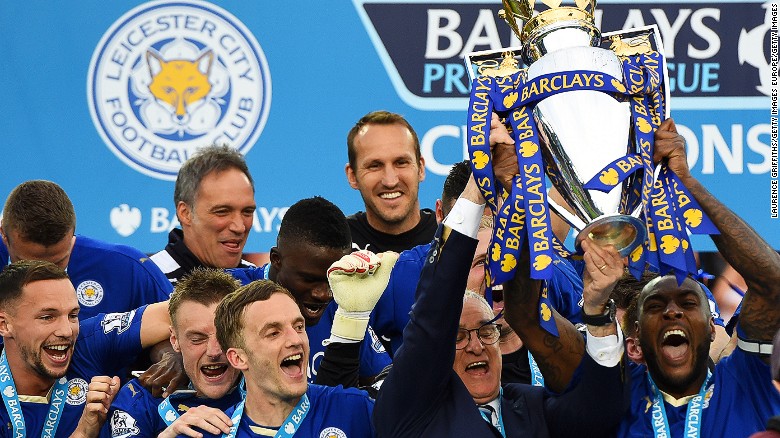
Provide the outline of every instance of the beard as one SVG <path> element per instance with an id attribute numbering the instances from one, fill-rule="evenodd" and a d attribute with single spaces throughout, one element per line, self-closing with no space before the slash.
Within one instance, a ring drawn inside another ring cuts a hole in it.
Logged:
<path id="1" fill-rule="evenodd" d="M 65 376 L 66 372 L 70 365 L 60 372 L 54 371 L 49 369 L 43 364 L 40 350 L 33 350 L 23 346 L 20 346 L 20 353 L 24 362 L 40 375 L 45 378 L 53 379 L 55 380 Z"/>

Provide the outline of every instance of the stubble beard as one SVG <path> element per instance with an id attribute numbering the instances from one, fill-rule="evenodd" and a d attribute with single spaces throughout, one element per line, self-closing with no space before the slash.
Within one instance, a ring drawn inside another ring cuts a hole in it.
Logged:
<path id="1" fill-rule="evenodd" d="M 25 363 L 26 363 L 36 372 L 41 376 L 48 379 L 56 379 L 66 376 L 67 368 L 59 374 L 47 368 L 43 363 L 40 351 L 33 351 L 25 347 L 21 347 L 20 352 Z"/>

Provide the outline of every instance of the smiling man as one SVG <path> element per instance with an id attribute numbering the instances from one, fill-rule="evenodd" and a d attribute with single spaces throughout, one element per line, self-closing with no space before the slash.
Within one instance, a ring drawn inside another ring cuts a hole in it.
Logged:
<path id="1" fill-rule="evenodd" d="M 425 179 L 425 162 L 421 156 L 419 140 L 411 125 L 400 115 L 384 111 L 375 111 L 362 117 L 348 133 L 347 141 L 349 162 L 344 166 L 349 185 L 360 192 L 366 211 L 356 213 L 348 218 L 354 244 L 360 249 L 367 249 L 376 253 L 388 251 L 400 252 L 418 245 L 429 243 L 437 228 L 435 213 L 429 209 L 420 210 L 418 195 L 419 183 Z"/>
<path id="2" fill-rule="evenodd" d="M 501 384 L 502 362 L 499 344 L 500 331 L 491 307 L 479 294 L 465 291 L 474 253 L 478 244 L 476 237 L 484 207 L 484 200 L 472 176 L 452 210 L 439 229 L 421 274 L 415 303 L 403 335 L 403 343 L 394 357 L 394 365 L 378 394 L 373 421 L 379 437 L 453 436 L 464 437 L 529 436 L 606 436 L 618 424 L 627 404 L 624 400 L 627 391 L 620 361 L 622 346 L 614 322 L 608 324 L 596 338 L 588 325 L 588 350 L 584 355 L 582 338 L 572 324 L 555 313 L 563 342 L 564 328 L 568 337 L 560 346 L 567 351 L 578 351 L 580 378 L 567 393 L 553 394 L 543 388 L 522 384 Z M 597 362 L 590 346 L 599 342 L 608 351 L 607 358 Z M 538 306 L 528 300 L 532 320 L 538 313 Z M 530 342 L 529 347 L 535 357 L 539 350 Z M 518 295 L 514 289 L 504 295 Z"/>
<path id="3" fill-rule="evenodd" d="M 239 152 L 227 146 L 211 146 L 200 150 L 184 163 L 178 174 L 174 191 L 174 202 L 177 216 L 182 228 L 170 230 L 168 243 L 165 249 L 150 257 L 174 284 L 183 276 L 197 267 L 225 268 L 248 267 L 254 265 L 242 259 L 243 250 L 251 228 L 256 204 L 254 200 L 254 183 L 245 161 Z"/>
<path id="4" fill-rule="evenodd" d="M 668 275 L 655 279 L 646 285 L 638 298 L 637 335 L 639 352 L 646 365 L 632 365 L 632 404 L 630 414 L 623 422 L 619 435 L 624 437 L 660 435 L 671 437 L 695 436 L 722 437 L 746 436 L 763 429 L 769 418 L 780 413 L 780 397 L 772 385 L 768 357 L 772 350 L 772 337 L 780 326 L 780 256 L 745 222 L 715 198 L 690 174 L 685 153 L 685 139 L 677 133 L 673 120 L 669 119 L 662 124 L 655 135 L 655 162 L 664 160 L 672 171 L 677 175 L 721 233 L 711 237 L 725 259 L 742 275 L 749 287 L 744 298 L 737 328 L 738 346 L 729 356 L 720 360 L 710 373 L 707 362 L 709 347 L 716 333 L 708 301 L 700 285 L 688 277 L 679 285 L 674 277 Z"/>
<path id="5" fill-rule="evenodd" d="M 301 200 L 292 205 L 285 214 L 279 229 L 276 246 L 270 249 L 270 262 L 262 267 L 229 270 L 243 285 L 255 280 L 266 279 L 273 280 L 288 290 L 295 299 L 304 318 L 311 347 L 310 362 L 307 362 L 309 381 L 313 383 L 325 350 L 324 341 L 330 337 L 336 308 L 328 282 L 327 272 L 331 264 L 352 251 L 350 231 L 343 213 L 336 205 L 320 196 Z M 360 348 L 360 375 L 365 380 L 379 373 L 391 360 L 370 328 Z"/>
<path id="6" fill-rule="evenodd" d="M 214 319 L 215 309 L 221 300 L 240 286 L 239 282 L 222 270 L 198 268 L 178 281 L 169 303 L 170 325 L 170 341 L 174 349 L 182 354 L 184 370 L 191 382 L 190 388 L 176 391 L 165 399 L 153 396 L 150 391 L 142 387 L 136 379 L 131 380 L 120 391 L 113 403 L 108 417 L 111 436 L 174 437 L 179 434 L 196 437 L 193 426 L 215 433 L 229 431 L 229 418 L 221 411 L 241 401 L 240 392 L 237 388 L 240 372 L 230 366 L 217 340 Z"/>
<path id="7" fill-rule="evenodd" d="M 307 383 L 306 364 L 310 353 L 305 321 L 293 297 L 286 289 L 271 281 L 258 280 L 240 288 L 223 300 L 217 308 L 215 321 L 219 341 L 231 365 L 241 370 L 246 380 L 246 400 L 225 412 L 230 416 L 233 427 L 227 437 L 281 436 L 326 437 L 370 437 L 374 435 L 370 420 L 374 403 L 364 391 L 316 385 Z"/>
<path id="8" fill-rule="evenodd" d="M 87 401 L 88 382 L 95 376 L 115 376 L 143 349 L 166 338 L 170 322 L 167 313 L 167 302 L 152 304 L 129 312 L 100 315 L 78 322 L 79 306 L 74 289 L 65 271 L 50 262 L 38 261 L 19 261 L 7 266 L 0 274 L 0 330 L 4 343 L 4 349 L 0 358 L 0 391 L 6 408 L 0 410 L 0 424 L 10 425 L 0 433 L 10 436 L 41 436 L 44 428 L 49 436 L 71 436 Z"/>

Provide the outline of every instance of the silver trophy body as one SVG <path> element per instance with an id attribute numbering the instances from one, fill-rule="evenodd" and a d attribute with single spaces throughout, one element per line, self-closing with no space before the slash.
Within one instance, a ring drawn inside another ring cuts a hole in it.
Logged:
<path id="1" fill-rule="evenodd" d="M 629 146 L 631 127 L 631 113 L 629 103 L 619 101 L 609 95 L 597 91 L 578 90 L 553 95 L 543 100 L 535 107 L 534 114 L 539 127 L 542 151 L 549 176 L 558 192 L 570 207 L 570 211 L 549 198 L 550 207 L 577 231 L 576 244 L 578 248 L 583 239 L 589 238 L 601 245 L 612 244 L 625 257 L 647 238 L 643 221 L 630 214 L 638 205 L 628 205 L 624 200 L 633 181 L 632 176 L 608 193 L 583 188 L 584 184 L 602 171 L 606 165 L 633 152 Z M 524 44 L 523 57 L 528 66 L 526 74 L 529 80 L 545 74 L 565 71 L 582 70 L 598 71 L 616 78 L 623 78 L 622 64 L 613 51 L 596 47 L 602 37 L 596 28 L 579 20 L 562 21 L 536 27 Z"/>

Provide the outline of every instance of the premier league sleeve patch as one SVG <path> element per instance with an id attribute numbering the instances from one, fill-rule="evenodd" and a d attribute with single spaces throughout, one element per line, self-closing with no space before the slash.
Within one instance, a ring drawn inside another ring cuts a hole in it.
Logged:
<path id="1" fill-rule="evenodd" d="M 111 434 L 112 438 L 121 438 L 139 435 L 141 430 L 136 425 L 136 420 L 131 415 L 124 411 L 120 410 L 115 410 L 110 420 Z"/>
<path id="2" fill-rule="evenodd" d="M 133 318 L 135 314 L 135 310 L 123 313 L 116 313 L 106 314 L 101 322 L 101 326 L 103 327 L 103 331 L 106 335 L 115 329 L 118 335 L 124 332 L 132 325 Z"/>
<path id="3" fill-rule="evenodd" d="M 368 326 L 367 331 L 370 337 L 372 350 L 378 354 L 387 353 L 383 345 L 371 326 Z"/>

